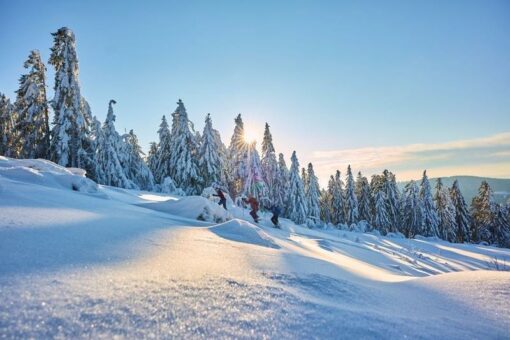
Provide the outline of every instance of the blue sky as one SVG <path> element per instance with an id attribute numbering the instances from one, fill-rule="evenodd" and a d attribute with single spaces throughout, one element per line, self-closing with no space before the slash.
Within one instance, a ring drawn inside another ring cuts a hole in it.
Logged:
<path id="1" fill-rule="evenodd" d="M 433 177 L 460 174 L 502 177 L 510 177 L 510 1 L 160 1 L 1 1 L 0 17 L 0 91 L 13 98 L 23 63 L 31 49 L 39 49 L 47 61 L 52 41 L 50 33 L 62 26 L 71 27 L 76 34 L 82 92 L 97 117 L 104 120 L 109 99 L 116 99 L 117 130 L 134 128 L 144 148 L 157 137 L 156 131 L 162 115 L 172 113 L 178 98 L 182 98 L 196 127 L 201 131 L 205 115 L 209 111 L 226 144 L 230 140 L 235 114 L 242 112 L 248 132 L 261 137 L 265 121 L 271 124 L 276 148 L 287 156 L 296 149 L 302 165 L 312 160 L 323 184 L 334 169 L 344 170 L 347 163 L 369 175 L 387 167 L 396 172 L 399 179 L 417 178 L 425 167 Z M 52 69 L 48 66 L 48 94 L 52 96 Z"/>

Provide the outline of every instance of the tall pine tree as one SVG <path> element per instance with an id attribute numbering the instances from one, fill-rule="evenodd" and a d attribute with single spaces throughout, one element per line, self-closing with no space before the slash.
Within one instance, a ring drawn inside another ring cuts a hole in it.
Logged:
<path id="1" fill-rule="evenodd" d="M 51 141 L 50 150 L 52 159 L 61 166 L 85 168 L 95 162 L 90 156 L 90 126 L 91 118 L 88 105 L 81 95 L 78 77 L 79 72 L 74 33 L 69 29 L 64 27 L 52 34 L 54 38 L 54 45 L 51 49 L 49 63 L 55 67 L 55 81 L 54 85 L 55 95 L 51 102 L 54 113 L 53 127 L 51 133 Z"/>
<path id="2" fill-rule="evenodd" d="M 307 206 L 303 183 L 299 173 L 299 163 L 295 151 L 294 151 L 291 158 L 291 165 L 289 181 L 289 188 L 287 200 L 288 204 L 287 209 L 287 214 L 291 220 L 298 224 L 302 224 L 306 222 L 308 214 Z"/>
<path id="3" fill-rule="evenodd" d="M 235 118 L 235 126 L 228 151 L 228 165 L 230 182 L 229 180 L 229 190 L 232 197 L 237 197 L 242 193 L 245 186 L 244 184 L 247 174 L 248 164 L 248 145 L 245 140 L 244 129 L 244 124 L 242 120 L 241 113 Z"/>
<path id="4" fill-rule="evenodd" d="M 182 101 L 180 98 L 173 116 L 178 117 L 177 126 L 172 128 L 175 134 L 171 140 L 171 148 L 172 152 L 170 156 L 170 162 L 171 176 L 177 186 L 183 188 L 187 194 L 199 194 L 202 189 L 202 180 L 198 163 L 198 147 L 194 131 L 190 128 L 190 124 L 186 110 Z"/>
<path id="5" fill-rule="evenodd" d="M 171 173 L 171 165 L 172 143 L 171 135 L 169 127 L 165 116 L 163 114 L 161 123 L 158 130 L 159 141 L 158 145 L 157 150 L 151 163 L 154 168 L 153 170 L 153 174 L 157 183 L 162 184 L 162 183 L 166 177 L 170 177 Z"/>
<path id="6" fill-rule="evenodd" d="M 349 226 L 358 222 L 359 214 L 358 206 L 358 202 L 355 191 L 355 186 L 354 179 L 350 165 L 348 165 L 346 178 L 345 201 L 345 214 L 346 222 Z"/>
<path id="7" fill-rule="evenodd" d="M 434 202 L 430 184 L 428 177 L 425 170 L 423 173 L 423 175 L 420 187 L 420 197 L 423 203 L 423 215 L 424 219 L 422 235 L 426 236 L 438 236 L 438 230 L 439 220 Z"/>
<path id="8" fill-rule="evenodd" d="M 49 158 L 50 137 L 49 132 L 48 107 L 46 95 L 45 73 L 46 69 L 41 59 L 39 51 L 33 50 L 24 64 L 24 68 L 28 69 L 28 73 L 21 76 L 19 81 L 20 87 L 16 92 L 17 96 L 15 107 L 17 119 L 16 124 L 18 155 L 21 158 Z"/>
<path id="9" fill-rule="evenodd" d="M 436 204 L 439 221 L 438 229 L 439 237 L 450 242 L 455 242 L 456 238 L 456 232 L 457 228 L 455 218 L 455 208 L 452 202 L 449 194 L 449 190 L 443 185 L 441 178 L 437 179 L 435 198 L 435 204 Z"/>
<path id="10" fill-rule="evenodd" d="M 207 114 L 204 128 L 202 136 L 202 141 L 199 152 L 199 164 L 204 186 L 208 187 L 215 183 L 220 184 L 222 181 L 222 170 L 224 166 L 224 160 L 221 154 L 221 145 L 218 145 L 218 140 L 213 130 L 210 114 Z"/>
<path id="11" fill-rule="evenodd" d="M 406 185 L 403 197 L 402 214 L 402 230 L 407 238 L 411 238 L 419 234 L 423 234 L 424 214 L 423 203 L 420 197 L 419 190 L 417 185 L 415 181 L 411 181 Z"/>
<path id="12" fill-rule="evenodd" d="M 363 220 L 369 223 L 372 223 L 371 204 L 371 198 L 370 187 L 368 181 L 366 177 L 362 176 L 361 172 L 358 172 L 356 183 L 356 193 L 358 201 L 359 219 L 360 221 Z"/>
<path id="13" fill-rule="evenodd" d="M 455 208 L 455 219 L 457 228 L 456 233 L 456 240 L 454 241 L 461 243 L 470 241 L 470 217 L 467 205 L 462 194 L 460 190 L 459 185 L 457 180 L 455 180 L 450 191 L 451 200 Z"/>
<path id="14" fill-rule="evenodd" d="M 287 201 L 289 186 L 289 171 L 287 167 L 285 162 L 284 155 L 280 152 L 278 160 L 278 167 L 277 176 L 275 182 L 273 183 L 275 196 L 273 204 L 279 207 L 282 211 L 286 212 Z"/>
<path id="15" fill-rule="evenodd" d="M 125 158 L 123 154 L 123 142 L 120 136 L 116 131 L 114 123 L 116 118 L 113 111 L 113 106 L 116 102 L 114 100 L 110 100 L 106 119 L 103 125 L 101 139 L 99 140 L 98 153 L 96 158 L 101 171 L 104 175 L 104 180 L 101 184 L 130 189 L 139 189 L 127 176 L 124 162 Z"/>
<path id="16" fill-rule="evenodd" d="M 272 204 L 280 204 L 279 199 L 278 187 L 276 183 L 278 179 L 278 164 L 275 151 L 273 144 L 271 132 L 270 132 L 268 123 L 265 124 L 264 137 L 262 143 L 262 157 L 261 161 L 262 173 L 264 181 L 267 185 L 268 191 L 268 197 Z"/>
<path id="17" fill-rule="evenodd" d="M 14 145 L 16 140 L 15 128 L 14 130 L 15 117 L 14 108 L 9 99 L 5 94 L 0 93 L 0 155 L 11 157 L 16 157 Z"/>
<path id="18" fill-rule="evenodd" d="M 153 190 L 154 186 L 154 176 L 144 160 L 144 154 L 138 142 L 138 138 L 132 129 L 128 133 L 123 136 L 123 142 L 124 149 L 123 153 L 125 154 L 126 161 L 124 166 L 127 177 L 136 185 L 141 189 L 146 190 Z"/>
<path id="19" fill-rule="evenodd" d="M 315 174 L 312 163 L 309 163 L 308 165 L 306 177 L 307 181 L 307 184 L 305 188 L 305 192 L 307 203 L 308 212 L 308 216 L 313 220 L 314 224 L 319 223 L 321 215 L 321 206 L 320 201 L 321 197 L 321 193 L 317 176 Z"/>

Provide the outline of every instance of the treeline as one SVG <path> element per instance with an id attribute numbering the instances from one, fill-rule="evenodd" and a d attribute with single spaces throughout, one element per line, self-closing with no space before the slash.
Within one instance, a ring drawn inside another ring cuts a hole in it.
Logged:
<path id="1" fill-rule="evenodd" d="M 45 67 L 37 50 L 32 51 L 24 65 L 28 72 L 21 76 L 14 104 L 4 95 L 0 93 L 0 154 L 16 158 L 40 158 L 49 159 L 60 165 L 85 169 L 88 177 L 101 184 L 133 189 L 141 189 L 185 195 L 197 195 L 210 186 L 220 186 L 234 198 L 251 195 L 257 198 L 263 207 L 280 206 L 284 216 L 297 223 L 315 227 L 329 225 L 344 229 L 377 232 L 381 234 L 400 233 L 407 237 L 423 236 L 436 237 L 453 242 L 483 242 L 500 246 L 510 247 L 509 206 L 495 203 L 489 184 L 484 181 L 469 208 L 456 181 L 451 188 L 445 187 L 439 178 L 433 190 L 425 172 L 419 185 L 412 180 L 401 193 L 394 174 L 387 170 L 380 175 L 373 175 L 370 181 L 359 172 L 355 178 L 349 165 L 344 178 L 339 171 L 330 177 L 327 188 L 321 190 L 312 163 L 301 169 L 295 151 L 292 155 L 290 169 L 286 164 L 284 155 L 275 151 L 269 126 L 266 122 L 260 155 L 255 144 L 245 141 L 243 120 L 240 114 L 235 118 L 234 131 L 228 147 L 224 144 L 218 131 L 213 128 L 211 116 L 207 113 L 202 133 L 195 130 L 183 103 L 180 99 L 169 123 L 164 115 L 158 130 L 159 141 L 151 143 L 148 155 L 144 155 L 133 130 L 121 136 L 115 129 L 114 100 L 109 101 L 107 116 L 103 124 L 93 115 L 87 102 L 81 95 L 75 37 L 70 29 L 64 27 L 52 34 L 54 42 L 48 63 L 55 68 L 54 99 L 47 101 Z M 50 110 L 53 118 L 50 125 Z"/>

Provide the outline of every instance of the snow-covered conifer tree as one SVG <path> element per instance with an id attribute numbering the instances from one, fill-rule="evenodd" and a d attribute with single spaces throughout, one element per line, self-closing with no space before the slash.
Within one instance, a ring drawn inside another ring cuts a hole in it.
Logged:
<path id="1" fill-rule="evenodd" d="M 156 165 L 156 157 L 158 150 L 158 144 L 155 142 L 151 142 L 149 146 L 149 149 L 147 157 L 147 165 L 153 174 L 155 181 L 156 181 L 155 175 Z"/>
<path id="2" fill-rule="evenodd" d="M 338 169 L 335 174 L 334 180 L 334 184 L 332 190 L 332 209 L 333 219 L 335 224 L 342 224 L 346 223 L 345 210 L 344 192 L 343 187 L 343 182 L 341 179 L 341 174 Z"/>
<path id="3" fill-rule="evenodd" d="M 301 224 L 305 223 L 308 215 L 307 206 L 303 183 L 299 173 L 299 163 L 295 151 L 294 151 L 291 158 L 291 166 L 289 178 L 289 187 L 287 199 L 288 204 L 287 209 L 287 214 L 289 218 L 297 224 Z"/>
<path id="4" fill-rule="evenodd" d="M 307 199 L 308 216 L 313 219 L 314 223 L 318 223 L 320 219 L 321 215 L 321 207 L 320 203 L 321 193 L 319 184 L 317 176 L 315 175 L 312 163 L 309 163 L 306 176 L 307 182 L 305 189 L 306 201 Z"/>
<path id="5" fill-rule="evenodd" d="M 321 220 L 325 222 L 326 223 L 332 223 L 331 208 L 331 195 L 329 190 L 322 189 L 321 191 L 320 202 Z"/>
<path id="6" fill-rule="evenodd" d="M 510 248 L 510 221 L 507 216 L 505 208 L 502 204 L 497 204 L 496 207 L 495 220 L 491 231 L 492 237 L 492 242 L 500 247 Z"/>
<path id="7" fill-rule="evenodd" d="M 244 124 L 242 120 L 241 113 L 235 118 L 235 126 L 228 151 L 228 164 L 230 181 L 229 182 L 229 190 L 232 197 L 236 197 L 241 194 L 244 188 L 244 183 L 247 174 L 248 152 L 248 145 L 245 140 L 244 131 Z"/>
<path id="8" fill-rule="evenodd" d="M 373 224 L 376 230 L 378 230 L 381 234 L 385 235 L 391 231 L 391 222 L 388 215 L 387 211 L 387 207 L 385 194 L 383 190 L 379 190 L 375 192 L 374 203 L 374 215 Z"/>
<path id="9" fill-rule="evenodd" d="M 275 203 L 280 204 L 278 197 L 279 193 L 276 191 L 279 189 L 276 184 L 278 173 L 278 162 L 277 162 L 275 150 L 273 145 L 271 132 L 270 132 L 268 123 L 265 124 L 264 137 L 262 143 L 262 157 L 261 161 L 262 171 L 263 177 L 268 189 L 268 195 L 269 199 L 273 204 Z"/>
<path id="10" fill-rule="evenodd" d="M 358 201 L 359 219 L 360 221 L 363 220 L 371 224 L 372 220 L 371 198 L 370 187 L 368 181 L 366 177 L 362 176 L 361 172 L 358 172 L 356 183 L 356 193 Z"/>
<path id="11" fill-rule="evenodd" d="M 449 190 L 445 187 L 443 185 L 441 178 L 438 178 L 437 180 L 435 197 L 434 198 L 439 220 L 438 231 L 439 237 L 450 242 L 455 242 L 456 238 L 456 231 L 457 229 L 455 217 L 455 208 L 452 202 L 450 197 Z"/>
<path id="12" fill-rule="evenodd" d="M 49 144 L 50 142 L 48 114 L 48 107 L 46 95 L 45 73 L 46 69 L 41 59 L 39 51 L 33 50 L 24 64 L 24 68 L 28 69 L 28 73 L 21 76 L 19 82 L 20 86 L 16 92 L 17 96 L 15 107 L 17 119 L 15 128 L 18 136 L 17 141 L 18 152 L 18 157 L 23 158 L 49 158 Z"/>
<path id="13" fill-rule="evenodd" d="M 126 159 L 125 168 L 126 176 L 136 185 L 141 189 L 151 191 L 154 187 L 154 178 L 152 173 L 143 158 L 144 154 L 138 142 L 138 138 L 131 128 L 128 134 L 123 135 L 123 140 L 124 152 Z"/>
<path id="14" fill-rule="evenodd" d="M 166 177 L 170 177 L 171 171 L 171 166 L 170 162 L 172 151 L 172 144 L 171 133 L 165 116 L 163 114 L 161 123 L 158 130 L 159 141 L 156 153 L 152 161 L 153 170 L 153 174 L 156 182 L 161 184 Z"/>
<path id="15" fill-rule="evenodd" d="M 352 173 L 351 167 L 352 166 L 348 165 L 346 178 L 345 201 L 345 214 L 346 222 L 349 226 L 354 223 L 357 223 L 359 217 L 358 202 L 355 191 L 355 186 L 354 179 Z"/>
<path id="16" fill-rule="evenodd" d="M 92 167 L 91 166 L 89 177 L 93 178 L 97 183 L 105 183 L 106 181 L 105 175 L 102 168 L 97 160 L 99 152 L 99 148 L 104 145 L 104 136 L 102 127 L 100 121 L 94 116 L 92 120 L 91 127 L 91 133 L 90 137 L 91 139 L 91 143 L 90 147 L 93 154 L 93 159 L 95 160 Z"/>
<path id="17" fill-rule="evenodd" d="M 390 231 L 394 232 L 398 231 L 400 215 L 400 193 L 397 186 L 396 182 L 395 175 L 387 170 L 383 170 L 383 179 L 381 191 L 382 189 L 384 193 L 386 200 L 386 209 L 391 225 Z"/>
<path id="18" fill-rule="evenodd" d="M 16 155 L 14 149 L 15 149 L 14 145 L 17 136 L 16 136 L 14 127 L 15 117 L 14 108 L 9 99 L 5 94 L 0 93 L 0 155 L 11 157 L 15 157 Z"/>
<path id="19" fill-rule="evenodd" d="M 202 136 L 202 141 L 199 152 L 199 164 L 203 181 L 205 187 L 209 187 L 214 183 L 222 183 L 222 170 L 224 166 L 224 160 L 221 154 L 221 145 L 218 145 L 218 141 L 213 129 L 210 114 L 207 114 L 204 128 Z"/>
<path id="20" fill-rule="evenodd" d="M 52 34 L 54 38 L 54 45 L 51 49 L 49 63 L 55 67 L 55 81 L 54 85 L 55 95 L 51 102 L 54 113 L 53 127 L 51 133 L 51 142 L 50 146 L 51 158 L 60 165 L 71 167 L 86 168 L 94 162 L 90 155 L 90 123 L 91 119 L 89 106 L 81 95 L 78 77 L 79 72 L 74 33 L 69 29 L 64 27 Z"/>
<path id="21" fill-rule="evenodd" d="M 243 196 L 252 196 L 256 198 L 263 206 L 269 207 L 271 202 L 268 202 L 267 192 L 267 188 L 262 176 L 262 172 L 260 158 L 258 152 L 256 148 L 256 142 L 254 142 L 249 145 L 248 150 L 248 160 L 246 172 L 246 177 L 244 183 Z"/>
<path id="22" fill-rule="evenodd" d="M 287 209 L 287 201 L 289 185 L 289 171 L 287 167 L 285 162 L 284 155 L 280 152 L 278 160 L 278 169 L 276 179 L 273 184 L 275 196 L 273 204 L 277 206 L 285 213 Z"/>
<path id="23" fill-rule="evenodd" d="M 470 241 L 470 217 L 467 205 L 462 194 L 460 190 L 459 185 L 457 180 L 455 180 L 450 191 L 451 200 L 455 208 L 455 219 L 457 228 L 456 233 L 456 238 L 455 242 L 461 243 Z"/>
<path id="24" fill-rule="evenodd" d="M 430 184 L 428 177 L 425 170 L 423 173 L 423 175 L 420 187 L 420 197 L 423 203 L 423 218 L 424 216 L 423 231 L 420 232 L 425 236 L 438 236 L 438 230 L 439 220 L 434 202 Z"/>
<path id="25" fill-rule="evenodd" d="M 186 110 L 181 99 L 177 103 L 177 107 L 173 115 L 178 117 L 177 126 L 171 128 L 176 131 L 171 140 L 171 148 L 172 152 L 170 156 L 170 162 L 171 176 L 177 186 L 183 189 L 188 195 L 199 194 L 202 189 L 202 180 L 198 163 L 198 146 L 195 137 L 195 133 L 190 128 L 190 124 Z"/>
<path id="26" fill-rule="evenodd" d="M 123 142 L 116 130 L 114 124 L 115 120 L 115 116 L 113 112 L 113 106 L 116 102 L 110 99 L 108 113 L 102 129 L 102 135 L 98 147 L 98 152 L 96 159 L 101 170 L 104 175 L 104 182 L 102 184 L 130 189 L 139 189 L 126 175 L 125 164 L 121 161 L 125 161 L 125 156 L 123 153 Z"/>
<path id="27" fill-rule="evenodd" d="M 424 214 L 423 203 L 420 197 L 420 193 L 417 185 L 415 181 L 411 181 L 406 185 L 403 197 L 403 202 L 401 216 L 402 214 L 402 230 L 407 238 L 411 238 L 419 234 L 422 234 L 424 229 Z"/>
<path id="28" fill-rule="evenodd" d="M 479 189 L 478 195 L 473 198 L 471 208 L 472 224 L 471 235 L 474 242 L 484 241 L 490 243 L 492 242 L 492 235 L 491 231 L 495 223 L 496 215 L 496 204 L 494 201 L 492 190 L 487 181 L 483 181 Z"/>

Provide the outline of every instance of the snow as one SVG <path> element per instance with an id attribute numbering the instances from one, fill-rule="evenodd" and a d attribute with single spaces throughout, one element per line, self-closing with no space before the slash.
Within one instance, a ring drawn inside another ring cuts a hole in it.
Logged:
<path id="1" fill-rule="evenodd" d="M 508 338 L 510 326 L 510 271 L 493 271 L 496 258 L 502 269 L 510 267 L 510 249 L 469 244 L 455 244 L 433 238 L 419 237 L 412 239 L 383 237 L 375 234 L 331 229 L 310 229 L 281 218 L 282 229 L 271 228 L 270 214 L 261 213 L 261 223 L 253 224 L 247 211 L 229 206 L 229 213 L 205 197 L 182 197 L 96 185 L 78 173 L 43 160 L 16 160 L 0 157 L 0 311 L 0 338 L 348 338 Z M 197 215 L 204 207 L 228 220 L 221 223 L 197 220 Z"/>

